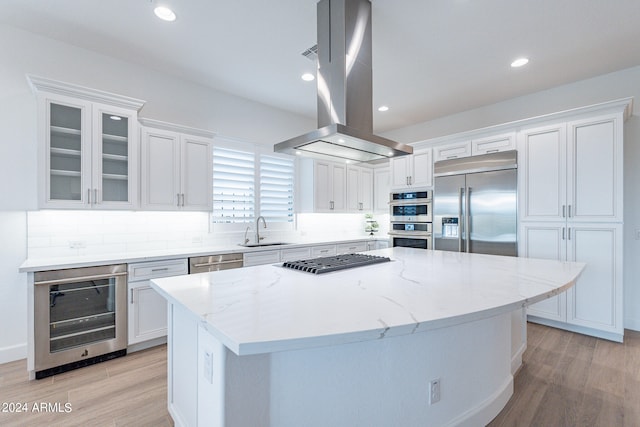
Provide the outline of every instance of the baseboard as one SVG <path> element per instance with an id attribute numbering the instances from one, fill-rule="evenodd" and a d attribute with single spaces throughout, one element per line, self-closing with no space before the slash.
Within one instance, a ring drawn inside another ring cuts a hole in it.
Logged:
<path id="1" fill-rule="evenodd" d="M 512 357 L 511 364 L 511 373 L 514 377 L 517 372 L 518 372 L 522 365 L 522 357 L 527 347 L 526 343 L 523 343 L 518 350 Z"/>
<path id="2" fill-rule="evenodd" d="M 0 348 L 0 364 L 6 363 L 27 358 L 27 343 L 21 344 Z"/>
<path id="3" fill-rule="evenodd" d="M 448 423 L 446 427 L 474 427 L 486 425 L 498 415 L 506 405 L 513 394 L 514 387 L 513 384 L 513 378 L 510 374 L 507 379 L 499 389 L 483 402 L 474 408 L 460 415 Z"/>
<path id="4" fill-rule="evenodd" d="M 627 329 L 636 331 L 640 331 L 640 318 L 626 318 L 624 321 L 624 328 Z"/>
<path id="5" fill-rule="evenodd" d="M 527 320 L 533 323 L 536 323 L 585 335 L 587 335 L 612 341 L 622 343 L 624 335 L 616 333 L 608 332 L 590 328 L 570 324 L 547 319 L 535 316 L 529 315 L 528 316 Z"/>
<path id="6" fill-rule="evenodd" d="M 129 345 L 127 349 L 128 353 L 131 353 L 143 350 L 167 343 L 167 336 L 157 338 L 153 339 L 139 343 Z"/>

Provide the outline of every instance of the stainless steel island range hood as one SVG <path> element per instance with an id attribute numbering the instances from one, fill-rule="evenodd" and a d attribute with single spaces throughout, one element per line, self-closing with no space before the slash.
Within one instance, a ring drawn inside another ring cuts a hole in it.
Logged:
<path id="1" fill-rule="evenodd" d="M 317 6 L 318 32 L 317 49 L 318 58 L 317 81 L 317 89 L 318 129 L 308 133 L 279 143 L 274 146 L 274 151 L 328 158 L 349 160 L 357 162 L 369 162 L 413 153 L 412 147 L 373 134 L 372 85 L 371 4 L 369 0 L 321 0 Z"/>

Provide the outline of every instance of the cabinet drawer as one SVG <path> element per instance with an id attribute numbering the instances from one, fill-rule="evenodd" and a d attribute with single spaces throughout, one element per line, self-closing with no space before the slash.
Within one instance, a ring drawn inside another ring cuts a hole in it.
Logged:
<path id="1" fill-rule="evenodd" d="M 491 153 L 515 149 L 515 134 L 512 133 L 507 134 L 497 135 L 493 137 L 478 139 L 472 141 L 472 154 L 475 155 Z"/>
<path id="2" fill-rule="evenodd" d="M 311 247 L 304 247 L 302 248 L 295 248 L 285 249 L 281 250 L 281 261 L 285 262 L 287 261 L 291 261 L 307 259 L 311 257 Z"/>
<path id="3" fill-rule="evenodd" d="M 276 251 L 272 251 L 250 252 L 244 254 L 244 265 L 245 267 L 265 264 L 276 263 L 280 262 L 280 250 Z"/>
<path id="4" fill-rule="evenodd" d="M 367 250 L 366 242 L 355 242 L 353 243 L 340 244 L 336 245 L 336 250 L 338 255 L 359 252 L 363 252 Z"/>
<path id="5" fill-rule="evenodd" d="M 128 282 L 146 280 L 154 278 L 165 277 L 188 274 L 187 259 L 178 259 L 176 260 L 170 260 L 149 262 L 137 263 L 128 265 Z"/>
<path id="6" fill-rule="evenodd" d="M 471 155 L 471 141 L 463 142 L 434 147 L 434 161 L 444 160 L 458 158 L 467 157 Z"/>
<path id="7" fill-rule="evenodd" d="M 311 248 L 311 253 L 312 257 L 319 257 L 332 256 L 336 255 L 336 245 L 323 245 L 321 246 L 316 246 Z"/>

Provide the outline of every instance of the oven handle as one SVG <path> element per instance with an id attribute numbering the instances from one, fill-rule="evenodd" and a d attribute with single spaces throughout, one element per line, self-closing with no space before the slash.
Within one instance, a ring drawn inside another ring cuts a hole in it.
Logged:
<path id="1" fill-rule="evenodd" d="M 90 280 L 106 279 L 116 277 L 122 276 L 126 276 L 128 272 L 121 272 L 119 273 L 113 273 L 97 275 L 67 278 L 51 280 L 35 282 L 34 281 L 34 285 L 52 285 L 70 283 L 80 282 Z"/>
<path id="2" fill-rule="evenodd" d="M 459 188 L 458 212 L 459 229 L 458 234 L 458 252 L 462 252 L 462 235 L 464 232 L 465 228 L 462 215 L 462 203 L 464 191 L 464 188 Z"/>

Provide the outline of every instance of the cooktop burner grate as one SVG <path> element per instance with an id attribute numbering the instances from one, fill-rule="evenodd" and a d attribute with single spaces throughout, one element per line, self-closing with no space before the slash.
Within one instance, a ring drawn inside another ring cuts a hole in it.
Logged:
<path id="1" fill-rule="evenodd" d="M 316 274 L 320 274 L 340 270 L 386 262 L 390 262 L 390 258 L 386 257 L 354 253 L 341 255 L 333 256 L 287 262 L 283 263 L 283 267 Z"/>

